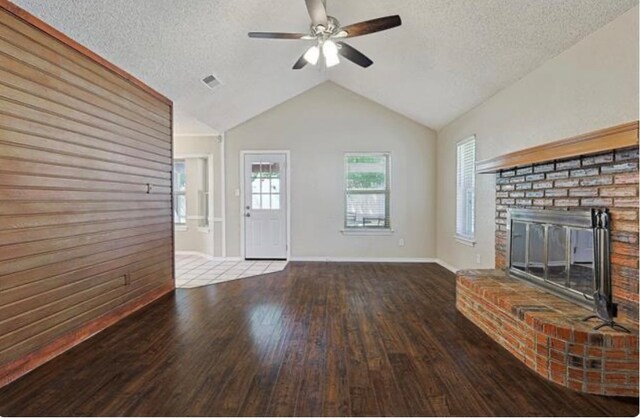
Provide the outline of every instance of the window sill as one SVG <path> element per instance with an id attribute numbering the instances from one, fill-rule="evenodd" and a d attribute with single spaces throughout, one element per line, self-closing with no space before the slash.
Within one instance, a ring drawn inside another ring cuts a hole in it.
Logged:
<path id="1" fill-rule="evenodd" d="M 461 236 L 454 236 L 455 240 L 459 243 L 467 246 L 474 247 L 476 243 L 475 239 Z"/>
<path id="2" fill-rule="evenodd" d="M 176 231 L 183 232 L 188 231 L 188 227 L 185 225 L 174 225 L 174 230 Z"/>
<path id="3" fill-rule="evenodd" d="M 210 233 L 210 228 L 208 227 L 198 227 L 198 231 L 204 233 Z"/>
<path id="4" fill-rule="evenodd" d="M 364 228 L 360 229 L 346 229 L 340 230 L 343 235 L 364 236 L 385 236 L 394 234 L 395 230 L 391 229 L 367 229 Z"/>

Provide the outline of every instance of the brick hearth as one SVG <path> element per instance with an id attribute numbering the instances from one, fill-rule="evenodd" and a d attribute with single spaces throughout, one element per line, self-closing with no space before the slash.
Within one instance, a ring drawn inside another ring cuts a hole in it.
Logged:
<path id="1" fill-rule="evenodd" d="M 633 330 L 633 334 L 620 333 L 607 328 L 596 331 L 592 330 L 598 320 L 583 323 L 582 319 L 592 313 L 584 308 L 536 288 L 529 284 L 509 277 L 503 270 L 458 271 L 456 289 L 456 308 L 502 346 L 536 372 L 551 381 L 576 390 L 595 394 L 638 397 L 638 332 L 636 323 L 630 322 L 623 325 Z"/>
<path id="2" fill-rule="evenodd" d="M 457 275 L 456 308 L 496 341 L 533 370 L 551 381 L 576 390 L 595 394 L 638 397 L 638 319 L 639 315 L 638 200 L 639 155 L 637 146 L 593 155 L 538 163 L 496 172 L 496 270 L 459 271 Z M 583 318 L 594 313 L 584 308 L 507 274 L 507 212 L 509 208 L 583 210 L 596 207 L 609 209 L 611 216 L 611 274 L 613 301 L 618 305 L 618 321 L 631 330 L 631 335 L 605 328 L 593 331 L 599 320 L 583 322 Z"/>

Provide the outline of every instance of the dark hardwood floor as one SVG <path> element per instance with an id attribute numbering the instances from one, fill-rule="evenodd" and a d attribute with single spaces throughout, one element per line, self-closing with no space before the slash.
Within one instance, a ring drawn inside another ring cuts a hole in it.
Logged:
<path id="1" fill-rule="evenodd" d="M 291 263 L 284 272 L 188 290 L 179 290 L 99 334 L 6 387 L 0 390 L 0 414 L 9 416 L 74 415 L 202 416 L 321 415 L 386 415 L 405 416 L 458 415 L 630 416 L 638 414 L 638 400 L 586 396 L 545 381 L 519 362 L 454 310 L 455 276 L 435 264 L 359 264 Z"/>

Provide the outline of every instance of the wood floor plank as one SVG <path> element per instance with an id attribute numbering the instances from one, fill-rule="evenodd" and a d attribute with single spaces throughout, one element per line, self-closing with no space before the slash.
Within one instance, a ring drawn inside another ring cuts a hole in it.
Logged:
<path id="1" fill-rule="evenodd" d="M 179 290 L 113 326 L 0 390 L 0 415 L 125 416 L 258 416 L 269 415 L 292 416 L 308 415 L 461 416 L 633 416 L 638 414 L 638 399 L 601 397 L 578 393 L 547 381 L 526 367 L 455 310 L 455 283 L 453 274 L 433 264 L 291 263 L 284 271 L 200 288 Z M 137 276 L 148 277 L 159 273 L 150 263 L 137 268 Z"/>

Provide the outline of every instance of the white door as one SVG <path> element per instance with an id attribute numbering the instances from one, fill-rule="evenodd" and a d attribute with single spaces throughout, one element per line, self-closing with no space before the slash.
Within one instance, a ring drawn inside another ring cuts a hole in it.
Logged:
<path id="1" fill-rule="evenodd" d="M 287 253 L 287 223 L 286 168 L 286 154 L 245 154 L 244 161 L 244 187 L 245 259 L 286 259 Z"/>

